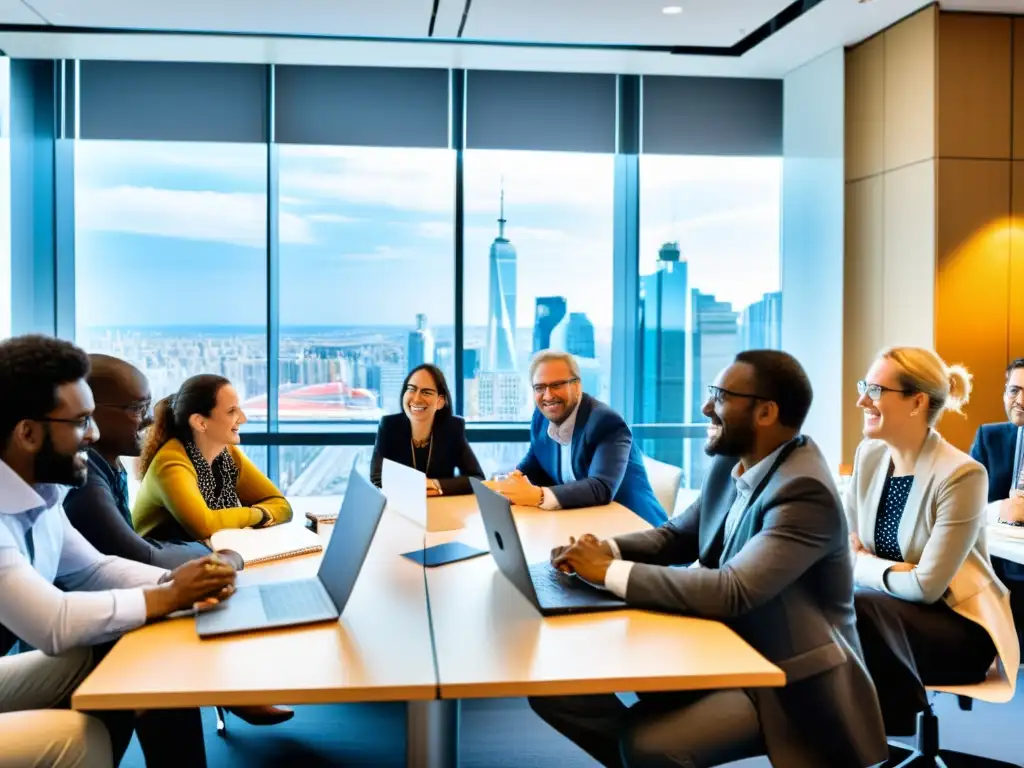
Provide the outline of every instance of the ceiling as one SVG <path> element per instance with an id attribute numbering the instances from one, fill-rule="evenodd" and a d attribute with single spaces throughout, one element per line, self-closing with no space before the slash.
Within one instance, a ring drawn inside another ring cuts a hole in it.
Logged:
<path id="1" fill-rule="evenodd" d="M 855 43 L 928 4 L 928 0 L 802 0 L 805 12 L 761 41 L 756 31 L 793 4 L 793 0 L 237 0 L 0 0 L 0 26 L 0 49 L 12 57 L 149 59 L 361 65 L 416 66 L 764 77 L 778 77 L 836 47 Z M 1024 0 L 943 0 L 945 9 L 1024 13 Z M 697 48 L 702 55 L 669 53 L 668 47 Z M 680 7 L 680 12 L 670 16 L 661 11 L 666 4 Z"/>

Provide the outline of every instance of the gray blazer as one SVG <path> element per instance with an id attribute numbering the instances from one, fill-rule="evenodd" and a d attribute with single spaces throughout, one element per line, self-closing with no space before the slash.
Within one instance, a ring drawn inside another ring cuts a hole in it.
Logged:
<path id="1" fill-rule="evenodd" d="M 789 768 L 860 767 L 885 761 L 888 752 L 877 695 L 862 660 L 853 607 L 853 578 L 847 528 L 839 496 L 821 452 L 809 438 L 798 437 L 749 501 L 729 542 L 724 542 L 724 521 L 737 494 L 731 471 L 737 460 L 719 456 L 711 462 L 699 497 L 686 511 L 659 528 L 615 538 L 623 559 L 637 562 L 630 572 L 626 595 L 629 605 L 721 620 L 786 673 L 787 687 L 750 690 L 758 710 L 771 763 Z M 699 560 L 702 568 L 666 568 Z"/>
<path id="2" fill-rule="evenodd" d="M 946 441 L 936 430 L 930 430 L 915 466 L 913 480 L 897 535 L 904 561 L 917 565 L 912 571 L 885 573 L 893 563 L 869 553 L 856 557 L 855 579 L 858 586 L 873 588 L 910 602 L 933 603 L 942 599 L 956 612 L 985 627 L 993 639 L 1003 668 L 1015 671 L 1004 678 L 1009 696 L 991 698 L 998 701 L 1012 698 L 1020 652 L 1006 588 L 994 574 L 988 554 L 986 534 L 987 473 L 982 465 Z M 860 443 L 855 456 L 853 475 L 844 494 L 844 505 L 850 529 L 858 534 L 866 550 L 875 552 L 874 532 L 879 507 L 892 458 L 886 442 L 867 439 Z"/>

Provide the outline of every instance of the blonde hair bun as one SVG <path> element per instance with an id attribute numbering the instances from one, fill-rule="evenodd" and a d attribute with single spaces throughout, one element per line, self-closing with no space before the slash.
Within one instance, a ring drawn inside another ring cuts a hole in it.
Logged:
<path id="1" fill-rule="evenodd" d="M 972 389 L 972 376 L 966 368 L 958 363 L 947 367 L 947 374 L 949 381 L 949 394 L 944 409 L 961 413 L 963 408 L 969 401 Z"/>

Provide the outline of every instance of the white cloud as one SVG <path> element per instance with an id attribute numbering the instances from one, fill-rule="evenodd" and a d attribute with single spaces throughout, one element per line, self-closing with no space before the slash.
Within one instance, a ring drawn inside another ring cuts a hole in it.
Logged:
<path id="1" fill-rule="evenodd" d="M 86 229 L 232 243 L 247 246 L 262 247 L 266 242 L 266 199 L 264 195 L 207 191 L 162 189 L 147 187 L 119 186 L 108 188 L 87 188 L 79 190 L 76 201 L 76 215 L 79 225 Z M 282 242 L 294 244 L 314 242 L 308 221 L 294 214 L 281 213 L 279 229 Z"/>
<path id="2" fill-rule="evenodd" d="M 310 222 L 332 224 L 345 224 L 358 222 L 360 220 L 353 217 L 329 213 L 305 214 L 301 217 Z"/>
<path id="3" fill-rule="evenodd" d="M 419 236 L 425 238 L 445 240 L 452 240 L 454 236 L 454 223 L 450 221 L 428 221 L 418 223 L 416 227 L 416 231 Z"/>

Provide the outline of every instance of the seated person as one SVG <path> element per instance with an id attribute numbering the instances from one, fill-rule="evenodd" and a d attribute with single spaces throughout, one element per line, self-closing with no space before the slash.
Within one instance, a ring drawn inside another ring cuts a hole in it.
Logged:
<path id="1" fill-rule="evenodd" d="M 133 528 L 128 500 L 127 476 L 120 457 L 140 455 L 145 431 L 151 424 L 151 399 L 148 381 L 140 371 L 125 361 L 104 355 L 90 355 L 91 368 L 87 381 L 97 401 L 93 419 L 100 432 L 100 438 L 88 448 L 89 469 L 85 486 L 69 490 L 64 501 L 64 509 L 72 525 L 102 554 L 117 556 L 171 570 L 193 559 L 210 555 L 210 549 L 200 542 L 165 542 L 141 537 Z M 285 708 L 253 706 L 232 708 L 228 710 L 251 725 L 269 725 L 291 719 L 295 712 Z M 245 566 L 241 556 L 229 550 L 221 550 L 217 553 L 239 571 Z"/>
<path id="2" fill-rule="evenodd" d="M 863 439 L 856 452 L 853 474 L 844 499 L 855 557 L 855 609 L 866 663 L 876 685 L 888 734 L 896 736 L 914 733 L 917 713 L 928 708 L 925 686 L 981 683 L 998 652 L 1016 671 L 1019 648 L 999 643 L 1000 636 L 1014 638 L 1006 590 L 995 576 L 988 556 L 984 531 L 988 481 L 983 467 L 943 439 L 933 427 L 944 411 L 959 411 L 970 397 L 970 374 L 960 366 L 948 367 L 932 350 L 899 346 L 882 351 L 858 386 L 860 407 L 864 413 Z"/>
<path id="3" fill-rule="evenodd" d="M 1010 362 L 1006 372 L 1006 381 L 1003 396 L 1008 422 L 981 425 L 970 449 L 970 456 L 985 467 L 989 477 L 987 516 L 988 523 L 1019 527 L 1024 525 L 1024 477 L 1013 477 L 1024 456 L 1024 357 Z M 1024 565 L 993 556 L 991 560 L 996 575 L 1010 591 L 1011 606 L 1020 642 L 1024 646 Z"/>
<path id="4" fill-rule="evenodd" d="M 109 736 L 101 720 L 78 712 L 50 709 L 0 713 L 0 741 L 3 745 L 3 765 L 7 768 L 34 768 L 39 765 L 48 768 L 113 768 L 113 758 Z"/>
<path id="5" fill-rule="evenodd" d="M 852 602 L 853 581 L 846 523 L 834 481 L 821 451 L 799 431 L 812 402 L 812 387 L 801 365 L 787 353 L 769 350 L 744 351 L 716 378 L 703 412 L 711 420 L 704 452 L 714 457 L 705 475 L 700 495 L 685 512 L 658 528 L 600 541 L 588 534 L 552 551 L 552 565 L 612 591 L 632 607 L 720 620 L 786 673 L 787 687 L 683 692 L 638 693 L 639 701 L 628 709 L 615 694 L 530 699 L 530 705 L 542 718 L 606 766 L 674 765 L 704 768 L 767 753 L 772 765 L 790 768 L 860 768 L 885 760 L 888 751 L 875 691 L 862 663 Z M 676 568 L 697 561 L 700 567 Z"/>
<path id="6" fill-rule="evenodd" d="M 88 469 L 86 451 L 98 434 L 92 420 L 93 396 L 85 380 L 90 361 L 83 351 L 68 342 L 42 336 L 22 336 L 0 342 L 0 508 L 0 654 L 6 654 L 18 638 L 38 650 L 0 658 L 0 712 L 12 712 L 68 706 L 69 694 L 103 654 L 103 645 L 152 619 L 194 606 L 199 601 L 225 599 L 234 591 L 235 570 L 214 555 L 188 562 L 172 572 L 117 557 L 103 557 L 70 524 L 62 507 L 62 486 L 79 487 L 85 482 Z M 206 765 L 199 710 L 184 709 L 142 713 L 114 712 L 97 714 L 107 727 L 115 763 L 122 757 L 135 727 L 148 765 Z"/>
<path id="7" fill-rule="evenodd" d="M 547 350 L 538 353 L 531 362 L 530 373 L 536 408 L 532 421 L 530 447 L 526 456 L 508 479 L 487 484 L 517 505 L 538 507 L 549 510 L 600 506 L 616 501 L 653 525 L 662 524 L 667 518 L 650 485 L 640 452 L 624 419 L 609 407 L 582 391 L 580 369 L 574 357 L 566 353 Z"/>
<path id="8" fill-rule="evenodd" d="M 247 420 L 239 404 L 237 392 L 226 378 L 210 374 L 202 374 L 187 379 L 177 393 L 158 402 L 139 462 L 141 484 L 132 514 L 135 530 L 142 535 L 164 541 L 206 541 L 216 531 L 227 528 L 267 527 L 292 520 L 292 508 L 282 494 L 240 449 L 239 429 Z"/>
<path id="9" fill-rule="evenodd" d="M 383 459 L 389 459 L 424 472 L 427 476 L 426 489 L 427 496 L 471 494 L 470 477 L 483 478 L 483 473 L 466 437 L 464 420 L 452 414 L 452 400 L 443 372 L 433 365 L 425 364 L 412 369 L 402 386 L 402 413 L 387 415 L 381 419 L 371 462 L 371 480 L 377 487 L 381 487 Z"/>

